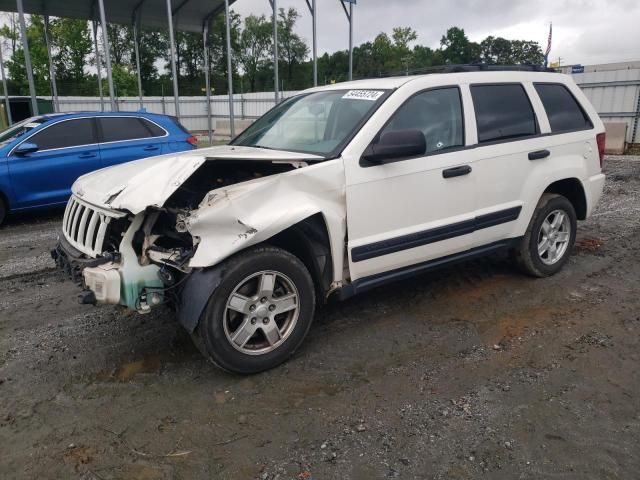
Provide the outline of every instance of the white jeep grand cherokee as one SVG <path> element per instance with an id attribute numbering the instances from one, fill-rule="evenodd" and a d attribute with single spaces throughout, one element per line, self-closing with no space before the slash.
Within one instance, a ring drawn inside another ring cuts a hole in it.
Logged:
<path id="1" fill-rule="evenodd" d="M 509 249 L 522 270 L 539 278 L 557 273 L 568 260 L 576 234 L 576 221 L 588 218 L 603 191 L 604 126 L 593 108 L 568 75 L 530 71 L 474 71 L 358 81 L 310 89 L 277 105 L 228 145 L 150 158 L 97 171 L 77 179 L 65 213 L 59 243 L 52 253 L 57 263 L 85 285 L 81 302 L 121 304 L 143 313 L 161 304 L 169 304 L 204 354 L 222 368 L 241 373 L 257 372 L 279 365 L 298 348 L 310 328 L 316 305 L 334 295 L 342 299 L 388 282 L 501 249 Z"/>

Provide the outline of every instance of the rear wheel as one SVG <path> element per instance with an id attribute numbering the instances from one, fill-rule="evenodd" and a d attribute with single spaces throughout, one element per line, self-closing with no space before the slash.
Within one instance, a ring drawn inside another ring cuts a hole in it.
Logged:
<path id="1" fill-rule="evenodd" d="M 544 277 L 552 275 L 558 272 L 568 260 L 575 240 L 577 220 L 574 207 L 567 198 L 556 194 L 543 194 L 535 210 L 528 228 L 518 247 L 513 252 L 517 264 L 524 272 L 537 277 Z"/>
<path id="2" fill-rule="evenodd" d="M 311 325 L 315 308 L 315 294 L 312 279 L 304 264 L 295 256 L 279 248 L 265 246 L 252 249 L 228 260 L 223 267 L 223 279 L 211 297 L 194 335 L 195 342 L 206 357 L 222 368 L 237 373 L 255 373 L 275 367 L 291 356 L 304 339 Z"/>

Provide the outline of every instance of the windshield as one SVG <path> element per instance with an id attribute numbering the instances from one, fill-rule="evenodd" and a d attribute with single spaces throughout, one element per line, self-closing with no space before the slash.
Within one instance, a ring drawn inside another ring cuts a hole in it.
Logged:
<path id="1" fill-rule="evenodd" d="M 3 146 L 12 141 L 21 137 L 34 128 L 47 121 L 46 117 L 31 117 L 13 125 L 0 133 L 0 146 Z"/>
<path id="2" fill-rule="evenodd" d="M 387 91 L 383 90 L 333 90 L 312 93 L 291 98 L 278 105 L 256 121 L 233 141 L 232 145 L 257 147 L 322 155 L 329 158 L 348 139 L 350 134 L 385 100 Z"/>

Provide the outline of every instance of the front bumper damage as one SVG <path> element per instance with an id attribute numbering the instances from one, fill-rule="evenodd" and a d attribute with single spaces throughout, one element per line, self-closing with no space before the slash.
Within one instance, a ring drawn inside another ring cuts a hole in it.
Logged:
<path id="1" fill-rule="evenodd" d="M 153 264 L 141 265 L 131 245 L 133 236 L 143 222 L 143 215 L 136 215 L 124 235 L 118 252 L 106 252 L 95 258 L 87 256 L 74 247 L 62 233 L 56 246 L 50 253 L 58 267 L 83 289 L 79 296 L 80 303 L 91 304 L 119 304 L 143 313 L 148 313 L 152 306 L 164 303 L 165 286 L 160 275 L 160 267 Z"/>

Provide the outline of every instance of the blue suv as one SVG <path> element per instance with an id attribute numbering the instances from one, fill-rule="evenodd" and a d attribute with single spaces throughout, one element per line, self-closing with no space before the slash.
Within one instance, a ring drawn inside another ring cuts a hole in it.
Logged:
<path id="1" fill-rule="evenodd" d="M 25 211 L 45 207 L 63 206 L 67 202 L 72 184 L 79 176 L 101 168 L 142 158 L 197 148 L 197 139 L 183 127 L 175 117 L 141 112 L 95 112 L 50 114 L 29 118 L 0 133 L 0 225 L 8 212 Z"/>

